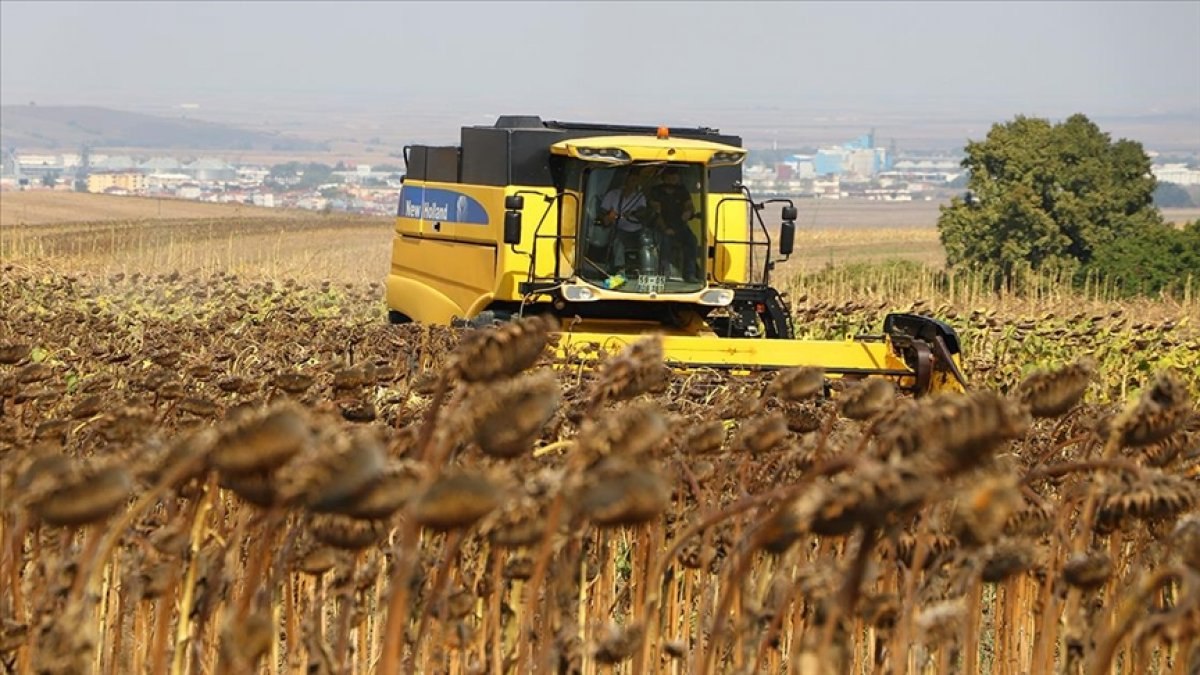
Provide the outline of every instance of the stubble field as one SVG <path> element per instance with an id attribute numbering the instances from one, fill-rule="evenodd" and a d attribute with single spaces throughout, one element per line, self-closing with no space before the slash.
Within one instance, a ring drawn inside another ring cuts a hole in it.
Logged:
<path id="1" fill-rule="evenodd" d="M 887 311 L 915 311 L 946 319 L 962 336 L 971 392 L 915 401 L 869 379 L 822 398 L 819 371 L 742 374 L 666 372 L 652 338 L 589 369 L 548 357 L 547 325 L 533 318 L 492 332 L 385 325 L 381 294 L 391 222 L 326 219 L 203 219 L 186 223 L 116 221 L 5 228 L 0 255 L 0 662 L 16 672 L 187 673 L 592 672 L 1193 672 L 1200 664 L 1200 412 L 1200 335 L 1195 298 L 1114 302 L 1103 288 L 1076 295 L 1046 282 L 1019 296 L 994 296 L 977 280 L 916 273 L 906 264 L 858 269 L 844 265 L 893 257 L 909 226 L 812 233 L 798 240 L 799 255 L 826 247 L 828 260 L 790 270 L 783 284 L 804 337 L 837 338 L 878 330 Z"/>

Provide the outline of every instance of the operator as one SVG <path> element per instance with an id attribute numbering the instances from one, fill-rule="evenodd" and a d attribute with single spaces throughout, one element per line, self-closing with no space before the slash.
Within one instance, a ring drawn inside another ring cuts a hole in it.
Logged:
<path id="1" fill-rule="evenodd" d="M 617 229 L 612 245 L 613 253 L 613 261 L 617 276 L 625 276 L 627 250 L 631 248 L 639 251 L 639 264 L 642 274 L 653 271 L 654 265 L 650 255 L 652 243 L 651 233 L 646 229 L 650 216 L 650 210 L 643 187 L 648 173 L 648 167 L 641 167 L 630 173 L 620 187 L 611 189 L 603 198 L 601 204 L 601 211 L 604 222 L 610 225 L 615 224 Z"/>
<path id="2" fill-rule="evenodd" d="M 666 167 L 662 173 L 662 182 L 648 190 L 648 199 L 661 219 L 664 236 L 663 241 L 664 254 L 670 262 L 677 260 L 677 255 L 682 253 L 683 259 L 682 271 L 685 282 L 695 282 L 700 281 L 698 266 L 698 242 L 688 222 L 696 216 L 691 194 L 681 182 L 679 169 L 675 167 Z"/>

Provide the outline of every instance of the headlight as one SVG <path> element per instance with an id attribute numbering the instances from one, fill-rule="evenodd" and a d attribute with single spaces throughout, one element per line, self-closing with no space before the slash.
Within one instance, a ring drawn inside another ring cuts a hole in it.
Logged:
<path id="1" fill-rule="evenodd" d="M 596 295 L 592 288 L 581 285 L 564 285 L 562 288 L 562 293 L 565 299 L 572 302 L 588 302 L 596 299 Z"/>
<path id="2" fill-rule="evenodd" d="M 699 304 L 713 306 L 727 306 L 733 301 L 734 293 L 731 289 L 711 289 L 702 293 L 699 300 Z"/>

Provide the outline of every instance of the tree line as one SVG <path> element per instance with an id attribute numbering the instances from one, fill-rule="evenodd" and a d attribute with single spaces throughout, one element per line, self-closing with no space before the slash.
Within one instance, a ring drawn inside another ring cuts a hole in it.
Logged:
<path id="1" fill-rule="evenodd" d="M 984 140 L 968 142 L 962 166 L 968 171 L 967 193 L 942 207 L 937 225 L 950 268 L 969 268 L 992 275 L 998 286 L 1012 287 L 1028 272 L 1055 274 L 1079 284 L 1098 279 L 1110 282 L 1127 295 L 1183 292 L 1200 289 L 1200 219 L 1181 228 L 1165 222 L 1155 202 L 1156 192 L 1162 200 L 1164 191 L 1151 172 L 1151 160 L 1140 143 L 1126 139 L 1114 140 L 1084 115 L 1077 114 L 1056 125 L 1045 119 L 1022 116 L 993 126 Z M 1168 189 L 1166 194 L 1178 201 L 1179 195 Z"/>

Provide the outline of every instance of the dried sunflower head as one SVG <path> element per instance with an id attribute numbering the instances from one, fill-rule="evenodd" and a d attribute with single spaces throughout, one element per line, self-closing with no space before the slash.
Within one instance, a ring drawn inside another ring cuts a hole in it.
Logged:
<path id="1" fill-rule="evenodd" d="M 529 452 L 535 440 L 557 410 L 560 400 L 560 387 L 552 371 L 544 370 L 504 381 L 475 390 L 465 406 L 471 417 L 470 426 L 476 442 L 486 455 L 504 458 L 516 457 Z"/>
<path id="2" fill-rule="evenodd" d="M 30 510 L 40 519 L 48 524 L 56 526 L 79 526 L 103 520 L 127 503 L 133 488 L 133 478 L 123 466 L 114 463 L 106 466 L 89 466 L 71 467 L 67 472 L 57 475 L 57 484 L 47 489 L 30 503 Z"/>
<path id="3" fill-rule="evenodd" d="M 1190 406 L 1190 395 L 1185 384 L 1171 371 L 1164 371 L 1158 375 L 1150 387 L 1143 393 L 1139 399 L 1118 421 L 1124 446 L 1140 446 L 1156 442 L 1169 436 L 1185 424 L 1192 413 Z"/>
<path id="4" fill-rule="evenodd" d="M 982 580 L 989 583 L 997 583 L 1032 568 L 1034 561 L 1034 554 L 1029 544 L 1023 542 L 1009 541 L 989 546 L 986 552 L 986 557 L 981 572 Z"/>
<path id="5" fill-rule="evenodd" d="M 1083 552 L 1072 554 L 1063 565 L 1063 578 L 1069 585 L 1087 590 L 1098 588 L 1103 585 L 1112 574 L 1112 561 L 1109 555 L 1101 551 L 1087 553 Z"/>
<path id="6" fill-rule="evenodd" d="M 896 389 L 894 384 L 889 380 L 875 377 L 871 377 L 846 389 L 837 401 L 841 415 L 850 419 L 865 420 L 870 418 L 886 409 L 895 397 Z"/>
<path id="7" fill-rule="evenodd" d="M 628 459 L 616 457 L 604 460 L 586 475 L 578 497 L 578 508 L 588 519 L 600 526 L 616 526 L 637 524 L 654 519 L 666 510 L 670 503 L 670 487 L 659 473 L 649 468 L 637 465 Z"/>
<path id="8" fill-rule="evenodd" d="M 1067 412 L 1081 400 L 1096 370 L 1096 362 L 1086 357 L 1070 365 L 1054 371 L 1037 371 L 1021 382 L 1014 393 L 1014 398 L 1028 407 L 1034 417 L 1057 417 Z"/>
<path id="9" fill-rule="evenodd" d="M 513 376 L 533 366 L 543 355 L 549 342 L 550 333 L 558 329 L 557 322 L 553 317 L 539 315 L 526 318 L 494 328 L 468 331 L 452 356 L 454 374 L 467 383 L 488 382 Z"/>
<path id="10" fill-rule="evenodd" d="M 502 504 L 502 491 L 489 479 L 479 473 L 453 472 L 438 478 L 425 492 L 418 496 L 412 506 L 412 515 L 416 522 L 427 528 L 445 531 L 467 528 Z"/>
<path id="11" fill-rule="evenodd" d="M 826 382 L 824 369 L 819 367 L 798 367 L 779 370 L 765 392 L 766 396 L 775 396 L 784 401 L 791 402 L 800 402 L 824 394 Z"/>
<path id="12" fill-rule="evenodd" d="M 774 412 L 743 421 L 731 443 L 731 447 L 736 451 L 747 452 L 751 454 L 762 454 L 777 449 L 787 440 L 789 433 L 785 417 L 782 413 Z"/>
<path id="13" fill-rule="evenodd" d="M 303 410 L 289 404 L 283 404 L 257 414 L 251 415 L 224 429 L 210 455 L 210 462 L 223 473 L 231 475 L 271 470 L 282 465 L 295 455 L 307 449 L 313 441 L 308 418 Z"/>
<path id="14" fill-rule="evenodd" d="M 577 449 L 586 464 L 594 463 L 598 458 L 611 454 L 640 455 L 648 453 L 668 438 L 669 429 L 665 418 L 656 404 L 638 402 L 620 406 L 609 411 L 597 419 L 590 418 L 585 421 L 578 435 Z"/>
<path id="15" fill-rule="evenodd" d="M 661 335 L 653 335 L 641 339 L 629 345 L 618 355 L 604 362 L 601 366 L 591 398 L 596 406 L 607 402 L 627 400 L 644 393 L 660 393 L 665 391 L 670 374 L 664 363 Z"/>

